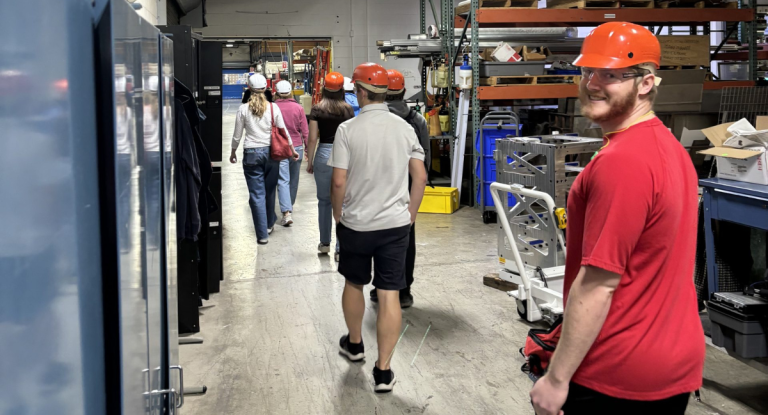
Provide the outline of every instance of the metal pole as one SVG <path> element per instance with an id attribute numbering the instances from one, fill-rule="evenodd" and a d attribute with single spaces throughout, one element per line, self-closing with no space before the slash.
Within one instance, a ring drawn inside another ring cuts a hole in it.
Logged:
<path id="1" fill-rule="evenodd" d="M 471 50 L 473 78 L 472 99 L 471 103 L 472 109 L 471 113 L 472 123 L 471 137 L 474 140 L 480 128 L 480 108 L 477 93 L 480 81 L 479 72 L 479 48 L 478 44 L 479 40 L 479 27 L 476 16 L 476 12 L 479 5 L 479 0 L 471 0 L 470 14 L 467 18 L 471 18 Z M 474 206 L 476 197 L 475 194 L 479 181 L 481 187 L 479 191 L 484 192 L 482 178 L 475 177 L 473 184 L 469 190 L 470 197 L 469 202 L 470 206 Z M 471 174 L 476 170 L 477 156 L 475 146 L 471 145 L 473 169 L 472 167 Z M 480 206 L 481 211 L 484 210 L 484 206 Z"/>
<path id="2" fill-rule="evenodd" d="M 440 27 L 440 20 L 438 19 L 436 10 L 434 4 L 433 5 L 433 0 L 429 0 L 430 5 L 432 10 L 433 17 L 438 28 Z"/>
<path id="3" fill-rule="evenodd" d="M 443 51 L 446 60 L 453 56 L 455 45 L 454 38 L 455 34 L 454 25 L 454 13 L 453 1 L 449 0 L 441 0 L 443 25 L 445 33 L 443 36 L 447 44 Z M 450 126 L 449 135 L 455 138 L 456 134 L 455 128 L 456 124 L 456 109 L 454 87 L 454 83 L 455 69 L 454 62 L 445 62 L 448 69 L 448 83 L 449 87 L 446 93 L 449 105 Z"/>
<path id="4" fill-rule="evenodd" d="M 420 0 L 420 33 L 425 34 L 426 34 L 426 4 L 425 0 Z"/>
<path id="5" fill-rule="evenodd" d="M 293 57 L 293 41 L 289 39 L 287 42 L 287 50 L 288 60 L 287 58 L 288 66 L 288 79 L 291 84 L 291 96 L 293 97 L 294 74 Z"/>
<path id="6" fill-rule="evenodd" d="M 757 54 L 756 45 L 757 41 L 756 24 L 755 20 L 757 15 L 753 13 L 753 19 L 749 22 L 746 25 L 748 33 L 747 41 L 749 42 L 749 49 L 748 53 L 749 57 L 749 80 L 757 80 Z M 754 12 L 756 9 L 756 0 L 749 0 L 749 8 Z"/>

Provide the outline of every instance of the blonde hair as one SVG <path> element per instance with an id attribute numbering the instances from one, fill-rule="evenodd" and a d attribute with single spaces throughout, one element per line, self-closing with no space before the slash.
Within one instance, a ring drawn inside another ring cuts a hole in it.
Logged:
<path id="1" fill-rule="evenodd" d="M 248 104 L 249 104 L 249 108 L 254 116 L 259 118 L 262 117 L 266 110 L 268 103 L 266 97 L 264 93 L 265 89 L 261 89 L 257 90 L 252 90 L 252 92 Z"/>

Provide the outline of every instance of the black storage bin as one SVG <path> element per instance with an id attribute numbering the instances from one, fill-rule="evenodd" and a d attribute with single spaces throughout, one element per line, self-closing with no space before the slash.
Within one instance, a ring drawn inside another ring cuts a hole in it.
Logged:
<path id="1" fill-rule="evenodd" d="M 768 343 L 766 335 L 766 325 L 768 321 L 766 317 L 742 313 L 729 306 L 716 302 L 708 302 L 708 311 L 712 326 L 711 332 L 713 344 L 735 353 L 744 358 L 755 358 L 768 357 Z"/>

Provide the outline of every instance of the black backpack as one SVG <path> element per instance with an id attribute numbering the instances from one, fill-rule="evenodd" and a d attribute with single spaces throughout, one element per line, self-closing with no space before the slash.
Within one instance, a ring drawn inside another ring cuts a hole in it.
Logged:
<path id="1" fill-rule="evenodd" d="M 411 108 L 408 115 L 406 116 L 405 120 L 414 130 L 420 143 L 420 133 L 414 121 L 419 112 Z M 427 158 L 427 151 L 428 150 L 424 149 L 425 154 L 425 158 L 424 162 L 427 175 L 428 179 L 428 183 L 430 187 L 435 188 L 431 181 L 429 174 L 431 165 L 431 160 Z"/>

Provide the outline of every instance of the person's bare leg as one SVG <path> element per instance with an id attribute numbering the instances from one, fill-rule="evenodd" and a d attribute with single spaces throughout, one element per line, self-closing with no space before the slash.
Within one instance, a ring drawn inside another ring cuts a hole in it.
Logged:
<path id="1" fill-rule="evenodd" d="M 379 358 L 377 365 L 380 370 L 390 370 L 390 363 L 388 360 L 398 340 L 400 334 L 402 318 L 399 297 L 399 291 L 395 290 L 386 290 L 378 289 L 379 309 L 377 323 L 377 337 Z"/>
<path id="2" fill-rule="evenodd" d="M 345 319 L 349 332 L 349 342 L 357 344 L 362 341 L 361 334 L 362 324 L 365 308 L 365 302 L 363 292 L 363 286 L 350 283 L 346 280 L 342 298 L 342 305 Z"/>

